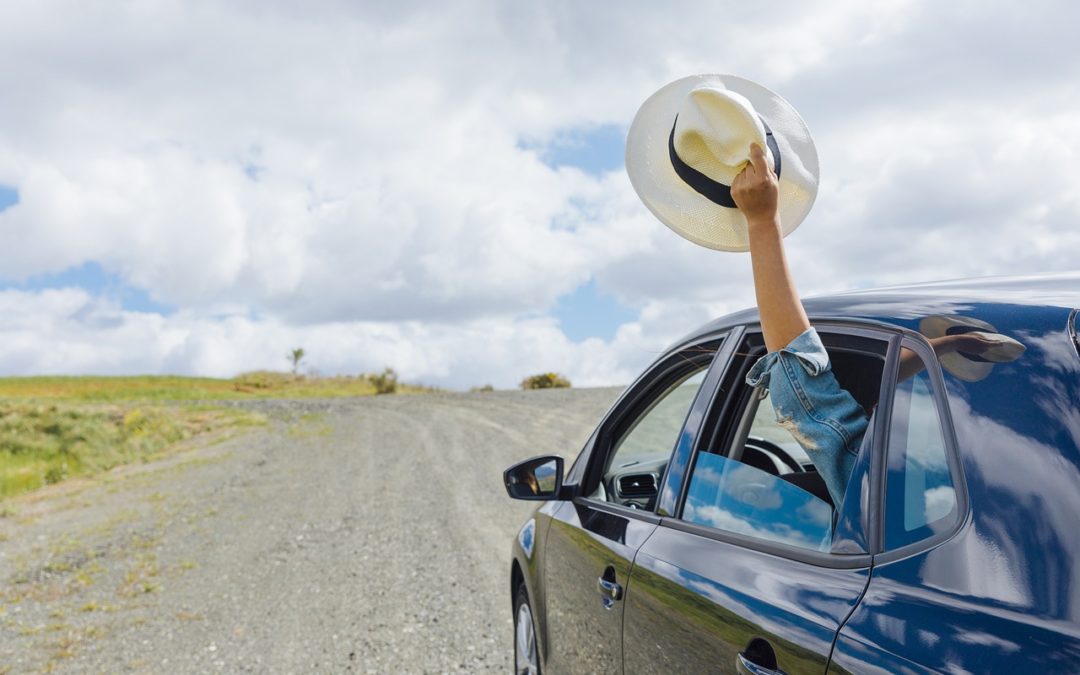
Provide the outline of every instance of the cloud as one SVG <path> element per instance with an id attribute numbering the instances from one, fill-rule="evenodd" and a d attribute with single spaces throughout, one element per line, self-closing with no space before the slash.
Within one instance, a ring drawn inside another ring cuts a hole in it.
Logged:
<path id="1" fill-rule="evenodd" d="M 574 344 L 563 335 L 554 319 L 543 317 L 508 320 L 482 320 L 450 324 L 411 321 L 390 323 L 348 321 L 307 325 L 290 324 L 279 319 L 241 315 L 205 316 L 183 311 L 167 315 L 123 310 L 119 303 L 76 289 L 35 291 L 0 290 L 0 311 L 5 317 L 0 333 L 5 349 L 0 355 L 0 371 L 13 376 L 89 372 L 113 375 L 167 372 L 181 374 L 229 377 L 243 371 L 265 368 L 286 369 L 289 349 L 304 346 L 307 367 L 324 374 L 374 372 L 391 365 L 409 382 L 456 387 L 490 383 L 500 388 L 514 388 L 526 375 L 551 370 L 573 374 L 575 386 L 611 385 L 630 382 L 639 370 L 658 356 L 657 338 L 636 324 L 622 328 L 610 343 L 593 338 Z"/>
<path id="2" fill-rule="evenodd" d="M 792 264 L 803 293 L 976 274 L 1029 273 L 1073 268 L 1080 235 L 1063 225 L 1080 217 L 1080 192 L 1071 170 L 1080 154 L 1076 60 L 1069 54 L 1079 9 L 1038 1 L 1023 5 L 895 0 L 731 6 L 704 2 L 681 10 L 636 0 L 613 7 L 566 2 L 525 5 L 482 1 L 349 3 L 326 0 L 307 4 L 178 2 L 108 9 L 67 1 L 0 7 L 0 57 L 17 66 L 0 71 L 0 90 L 18 93 L 18 105 L 0 107 L 0 184 L 19 190 L 19 204 L 0 212 L 0 281 L 16 282 L 92 262 L 179 314 L 165 318 L 120 312 L 113 334 L 77 321 L 63 351 L 25 345 L 41 368 L 71 372 L 159 369 L 208 374 L 279 365 L 281 347 L 322 345 L 326 372 L 387 362 L 418 377 L 461 385 L 519 377 L 483 355 L 529 353 L 539 369 L 565 368 L 576 382 L 627 381 L 652 352 L 709 318 L 753 303 L 748 258 L 699 249 L 657 224 L 638 201 L 622 171 L 602 173 L 546 164 L 546 149 L 593 128 L 626 128 L 641 101 L 665 82 L 693 72 L 733 72 L 766 82 L 801 110 L 817 139 L 823 167 L 821 193 L 810 219 L 789 239 Z M 609 341 L 570 342 L 548 318 L 556 300 L 593 279 L 600 291 L 640 313 Z M 132 334 L 155 344 L 113 350 Z M 39 303 L 32 292 L 7 301 Z M 51 304 L 52 317 L 74 322 Z"/>

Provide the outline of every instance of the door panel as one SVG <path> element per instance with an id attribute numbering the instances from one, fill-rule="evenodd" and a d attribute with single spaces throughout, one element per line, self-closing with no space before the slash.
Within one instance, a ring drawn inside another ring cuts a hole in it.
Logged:
<path id="1" fill-rule="evenodd" d="M 625 598 L 634 553 L 656 527 L 655 518 L 642 514 L 653 522 L 617 513 L 620 509 L 579 499 L 563 504 L 553 516 L 546 543 L 545 585 L 547 590 L 547 673 L 616 673 L 621 671 L 622 645 L 621 632 L 624 600 L 602 596 L 598 586 L 601 578 L 620 587 Z"/>
<path id="2" fill-rule="evenodd" d="M 626 673 L 735 672 L 738 655 L 756 638 L 764 638 L 775 652 L 777 666 L 786 673 L 824 673 L 835 633 L 866 587 L 869 569 L 832 569 L 752 550 L 662 524 L 638 551 L 627 596 L 624 623 L 624 661 Z"/>

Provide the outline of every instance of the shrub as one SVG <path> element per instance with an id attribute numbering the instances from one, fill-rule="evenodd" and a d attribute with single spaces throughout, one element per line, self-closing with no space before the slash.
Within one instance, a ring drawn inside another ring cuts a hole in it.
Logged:
<path id="1" fill-rule="evenodd" d="M 520 386 L 524 390 L 544 389 L 553 388 L 571 388 L 571 382 L 565 377 L 556 373 L 549 372 L 529 376 L 522 381 Z"/>
<path id="2" fill-rule="evenodd" d="M 494 387 L 490 384 L 485 384 L 481 386 L 475 386 L 470 388 L 470 392 L 479 393 L 490 392 L 494 392 Z"/>
<path id="3" fill-rule="evenodd" d="M 398 386 L 398 381 L 396 372 L 391 368 L 386 368 L 381 374 L 369 375 L 368 379 L 375 389 L 376 394 L 392 394 L 397 392 Z"/>

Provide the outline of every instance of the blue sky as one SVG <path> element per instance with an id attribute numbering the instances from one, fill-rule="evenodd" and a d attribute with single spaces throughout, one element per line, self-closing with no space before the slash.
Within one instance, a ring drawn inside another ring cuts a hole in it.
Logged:
<path id="1" fill-rule="evenodd" d="M 625 142 L 627 129 L 616 125 L 599 125 L 557 133 L 555 138 L 540 146 L 530 146 L 538 151 L 541 158 L 546 164 L 554 168 L 565 166 L 577 167 L 593 175 L 600 175 L 606 172 L 623 170 Z"/>
<path id="2" fill-rule="evenodd" d="M 0 212 L 1 212 L 17 204 L 19 200 L 19 196 L 18 191 L 14 188 L 6 185 L 0 184 Z"/>
<path id="3" fill-rule="evenodd" d="M 600 176 L 606 172 L 622 170 L 626 129 L 615 125 L 602 125 L 561 133 L 545 146 L 537 148 L 542 160 L 553 168 L 568 166 L 578 168 L 594 176 Z M 570 293 L 560 296 L 552 312 L 567 337 L 578 342 L 588 338 L 612 339 L 618 326 L 636 319 L 637 312 L 620 304 L 612 295 L 602 292 L 595 280 L 591 279 Z"/>
<path id="4" fill-rule="evenodd" d="M 98 262 L 90 261 L 58 273 L 37 275 L 21 282 L 0 281 L 0 290 L 14 289 L 34 292 L 49 289 L 59 289 L 74 288 L 84 290 L 95 297 L 115 301 L 124 311 L 154 313 L 164 316 L 171 314 L 174 309 L 154 301 L 146 291 L 127 284 L 116 274 L 108 273 Z"/>
<path id="5" fill-rule="evenodd" d="M 79 288 L 96 297 L 110 299 L 118 302 L 123 309 L 135 312 L 150 312 L 168 316 L 172 309 L 153 301 L 145 291 L 126 284 L 118 275 L 109 273 L 94 261 L 88 261 L 57 273 L 40 274 L 21 281 L 15 281 L 0 277 L 0 290 L 8 290 L 12 289 L 35 292 L 50 289 Z M 18 189 L 0 183 L 0 212 L 16 207 L 20 201 Z"/>

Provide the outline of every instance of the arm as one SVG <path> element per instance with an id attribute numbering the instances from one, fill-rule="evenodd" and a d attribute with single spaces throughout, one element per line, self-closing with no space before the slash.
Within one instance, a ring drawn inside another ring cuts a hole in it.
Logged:
<path id="1" fill-rule="evenodd" d="M 789 270 L 782 242 L 782 232 L 778 209 L 778 195 L 777 178 L 766 161 L 764 150 L 754 143 L 751 147 L 751 162 L 734 180 L 731 187 L 732 197 L 747 219 L 756 298 L 767 349 L 771 352 L 779 350 L 808 329 L 810 325 Z"/>
<path id="2" fill-rule="evenodd" d="M 981 355 L 996 344 L 980 332 L 972 332 L 929 339 L 932 347 L 938 357 L 949 353 L 964 352 L 970 354 Z M 925 366 L 922 360 L 914 351 L 902 347 L 899 362 L 898 380 L 902 381 L 914 376 L 923 370 Z"/>

